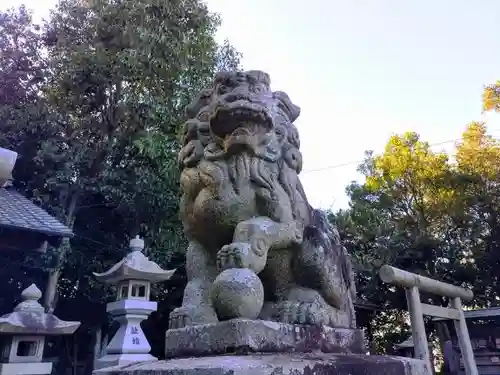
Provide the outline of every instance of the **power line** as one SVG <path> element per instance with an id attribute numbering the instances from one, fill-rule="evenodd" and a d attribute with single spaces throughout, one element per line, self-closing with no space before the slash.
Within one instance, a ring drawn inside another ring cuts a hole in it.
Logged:
<path id="1" fill-rule="evenodd" d="M 314 169 L 307 170 L 302 172 L 301 175 L 328 170 L 339 168 L 356 164 L 357 165 L 365 161 L 363 160 L 359 160 L 357 161 L 345 162 L 343 163 L 327 166 Z M 429 147 L 432 147 L 459 141 L 463 139 L 462 138 L 458 139 L 457 139 L 439 142 L 431 144 L 429 144 Z M 489 132 L 500 131 L 500 129 L 493 129 Z M 492 137 L 495 139 L 499 139 L 500 138 Z"/>
<path id="2" fill-rule="evenodd" d="M 317 172 L 327 170 L 343 167 L 356 164 L 359 164 L 363 162 L 363 160 L 359 161 L 355 161 L 343 163 L 342 164 L 332 165 L 324 167 L 308 170 L 304 171 L 300 174 L 305 174 Z"/>
<path id="3" fill-rule="evenodd" d="M 100 245 L 102 246 L 102 248 L 113 250 L 116 250 L 116 247 L 96 240 L 89 237 L 87 237 L 77 233 L 75 233 L 75 237 L 79 237 L 79 238 L 87 240 Z"/>

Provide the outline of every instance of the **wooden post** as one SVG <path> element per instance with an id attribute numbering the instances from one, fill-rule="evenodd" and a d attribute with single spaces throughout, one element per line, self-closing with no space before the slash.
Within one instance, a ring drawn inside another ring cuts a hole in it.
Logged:
<path id="1" fill-rule="evenodd" d="M 478 372 L 470 339 L 461 303 L 461 300 L 472 300 L 473 296 L 472 290 L 458 287 L 386 265 L 380 269 L 380 277 L 384 282 L 400 286 L 405 288 L 411 320 L 412 334 L 414 345 L 415 357 L 424 361 L 429 365 L 429 369 L 432 370 L 427 339 L 424 324 L 423 315 L 439 317 L 454 320 L 462 356 L 464 362 L 466 375 L 478 375 Z M 434 305 L 422 304 L 420 300 L 420 290 L 437 295 L 445 296 L 451 298 L 451 308 L 446 308 Z"/>
<path id="2" fill-rule="evenodd" d="M 478 370 L 476 364 L 468 330 L 465 319 L 460 298 L 456 297 L 451 300 L 451 304 L 454 309 L 458 310 L 460 315 L 459 320 L 454 320 L 455 327 L 457 334 L 461 351 L 461 354 L 464 362 L 465 372 L 468 375 L 478 375 Z"/>
<path id="3" fill-rule="evenodd" d="M 419 291 L 417 287 L 411 287 L 406 290 L 406 296 L 411 319 L 412 335 L 414 347 L 414 354 L 415 358 L 426 361 L 431 371 L 433 367 L 430 361 L 429 347 L 426 334 Z"/>

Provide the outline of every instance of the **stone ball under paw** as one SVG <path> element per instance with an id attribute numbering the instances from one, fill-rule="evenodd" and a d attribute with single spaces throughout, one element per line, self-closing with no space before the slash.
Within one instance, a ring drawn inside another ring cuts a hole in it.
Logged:
<path id="1" fill-rule="evenodd" d="M 252 270 L 244 268 L 233 268 L 222 271 L 215 280 L 213 284 L 212 294 L 211 294 L 213 306 L 220 320 L 226 320 L 236 318 L 256 319 L 260 313 L 264 300 L 264 289 L 261 280 Z"/>

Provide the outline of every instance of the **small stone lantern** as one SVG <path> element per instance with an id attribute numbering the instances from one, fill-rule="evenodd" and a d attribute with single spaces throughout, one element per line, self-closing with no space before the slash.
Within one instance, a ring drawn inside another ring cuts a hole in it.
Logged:
<path id="1" fill-rule="evenodd" d="M 46 336 L 55 335 L 72 335 L 80 325 L 80 322 L 62 321 L 52 314 L 45 313 L 44 309 L 38 302 L 42 295 L 37 286 L 33 284 L 21 293 L 22 302 L 15 308 L 13 312 L 0 317 L 0 336 L 1 342 L 0 375 L 39 374 L 50 374 L 52 370 L 52 362 L 42 362 Z"/>
<path id="2" fill-rule="evenodd" d="M 120 326 L 106 348 L 106 355 L 96 361 L 95 369 L 144 361 L 157 360 L 150 354 L 151 348 L 139 323 L 148 318 L 149 314 L 157 309 L 157 302 L 149 301 L 151 284 L 165 281 L 171 278 L 175 270 L 164 270 L 155 263 L 149 260 L 142 252 L 144 248 L 144 241 L 137 236 L 130 243 L 130 251 L 128 255 L 104 273 L 93 273 L 100 282 L 117 285 L 117 294 L 116 301 L 107 304 L 107 311 Z"/>

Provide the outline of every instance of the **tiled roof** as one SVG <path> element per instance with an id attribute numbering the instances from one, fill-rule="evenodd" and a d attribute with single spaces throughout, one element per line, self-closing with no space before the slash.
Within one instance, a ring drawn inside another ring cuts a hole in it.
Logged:
<path id="1" fill-rule="evenodd" d="M 28 199 L 11 188 L 0 188 L 0 228 L 12 228 L 16 229 L 36 232 L 52 236 L 67 237 L 73 237 L 73 232 L 68 227 L 64 225 L 44 210 L 36 205 Z"/>

